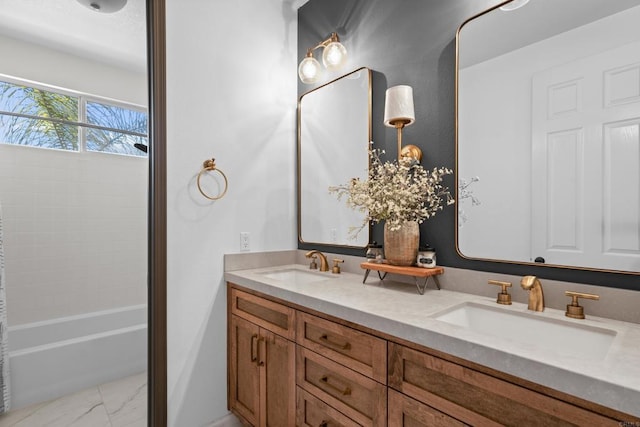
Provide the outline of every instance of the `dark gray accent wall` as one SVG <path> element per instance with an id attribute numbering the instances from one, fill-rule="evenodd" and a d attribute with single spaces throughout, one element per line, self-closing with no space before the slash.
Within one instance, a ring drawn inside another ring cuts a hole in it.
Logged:
<path id="1" fill-rule="evenodd" d="M 373 139 L 377 146 L 384 146 L 392 159 L 396 152 L 396 130 L 383 126 L 384 90 L 388 87 L 403 84 L 413 86 L 416 122 L 403 131 L 403 144 L 415 144 L 423 150 L 423 166 L 429 169 L 439 165 L 454 169 L 455 163 L 455 36 L 460 25 L 473 16 L 497 4 L 498 0 L 311 0 L 298 10 L 298 61 L 303 58 L 307 50 L 336 31 L 349 53 L 350 63 L 348 71 L 364 66 L 373 70 Z M 455 246 L 455 206 L 450 206 L 421 226 L 421 241 L 436 247 L 439 265 L 517 275 L 536 275 L 542 278 L 640 290 L 640 277 L 631 275 L 471 260 L 463 258 L 457 254 Z M 339 253 L 359 255 L 363 252 L 328 246 L 321 249 Z M 382 242 L 382 226 L 375 226 L 372 239 Z M 298 82 L 298 96 L 315 87 Z M 455 183 L 452 175 L 447 182 L 453 194 Z M 309 249 L 318 246 L 300 243 L 298 248 Z"/>

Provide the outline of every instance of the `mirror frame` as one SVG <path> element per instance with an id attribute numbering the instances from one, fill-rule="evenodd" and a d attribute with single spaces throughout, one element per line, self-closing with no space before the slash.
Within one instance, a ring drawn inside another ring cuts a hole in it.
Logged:
<path id="1" fill-rule="evenodd" d="M 148 257 L 148 354 L 147 377 L 148 390 L 147 409 L 147 426 L 165 427 L 167 423 L 167 359 L 166 294 L 166 266 L 167 262 L 166 247 L 167 236 L 166 217 L 166 78 L 165 52 L 166 46 L 165 0 L 146 0 L 147 14 L 147 50 L 149 114 L 149 170 Z"/>
<path id="2" fill-rule="evenodd" d="M 301 202 L 302 198 L 301 167 L 301 144 L 302 140 L 301 121 L 301 104 L 303 97 L 322 88 L 332 84 L 352 74 L 366 70 L 369 79 L 368 86 L 368 141 L 372 141 L 372 123 L 373 93 L 372 86 L 373 74 L 371 69 L 367 67 L 360 67 L 306 92 L 299 96 L 297 107 L 297 167 L 296 171 L 297 177 L 297 217 L 298 239 L 299 247 L 318 247 L 335 249 L 336 248 L 343 248 L 356 250 L 360 251 L 366 248 L 372 240 L 372 226 L 370 222 L 368 227 L 366 227 L 368 234 L 368 242 L 363 246 L 316 242 L 308 242 L 302 239 L 302 207 Z M 367 161 L 370 169 L 370 160 Z"/>
<path id="3" fill-rule="evenodd" d="M 456 205 L 459 205 L 459 152 L 460 148 L 459 139 L 459 82 L 460 52 L 460 33 L 464 26 L 470 22 L 512 1 L 513 0 L 505 0 L 465 20 L 458 28 L 456 32 L 455 45 L 455 147 L 455 182 L 456 188 L 455 195 Z M 461 251 L 459 245 L 459 216 L 456 212 L 455 219 L 455 248 L 457 255 L 466 260 L 477 261 L 525 266 L 533 266 L 543 268 L 549 267 L 553 269 L 560 269 L 573 271 L 577 270 L 579 271 L 620 274 L 627 276 L 640 276 L 640 272 L 616 270 L 593 268 L 594 267 L 573 266 L 553 264 L 546 264 L 532 262 L 471 257 L 464 255 Z"/>

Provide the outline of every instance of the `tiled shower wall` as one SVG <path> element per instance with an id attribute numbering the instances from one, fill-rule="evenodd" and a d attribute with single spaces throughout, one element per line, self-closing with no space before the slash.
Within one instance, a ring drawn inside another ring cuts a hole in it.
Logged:
<path id="1" fill-rule="evenodd" d="M 148 160 L 144 158 L 96 153 L 80 153 L 0 144 L 0 201 L 3 213 L 6 287 L 7 291 L 8 321 L 11 326 L 37 321 L 142 303 L 146 302 L 147 278 L 147 216 Z"/>

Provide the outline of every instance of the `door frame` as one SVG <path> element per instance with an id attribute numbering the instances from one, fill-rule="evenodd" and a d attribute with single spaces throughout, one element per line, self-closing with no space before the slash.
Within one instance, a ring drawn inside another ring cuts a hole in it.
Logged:
<path id="1" fill-rule="evenodd" d="M 149 176 L 148 249 L 148 360 L 147 373 L 148 379 L 147 426 L 160 427 L 167 427 L 167 361 L 166 286 L 167 279 L 166 270 L 167 261 L 166 246 L 166 125 L 166 76 L 165 53 L 166 40 L 165 11 L 165 0 L 147 0 L 147 46 L 149 117 Z"/>

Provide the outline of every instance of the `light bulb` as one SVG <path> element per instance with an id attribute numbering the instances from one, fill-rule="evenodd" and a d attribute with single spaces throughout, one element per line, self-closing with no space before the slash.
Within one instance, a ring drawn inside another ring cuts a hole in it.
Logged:
<path id="1" fill-rule="evenodd" d="M 323 56 L 323 63 L 327 69 L 331 70 L 335 70 L 341 68 L 344 64 L 346 62 L 347 54 L 346 48 L 339 42 L 331 42 L 324 48 L 322 58 Z"/>
<path id="2" fill-rule="evenodd" d="M 311 57 L 305 57 L 300 63 L 298 70 L 298 73 L 301 81 L 306 84 L 310 84 L 317 81 L 321 73 L 321 68 L 319 62 L 315 58 Z"/>

